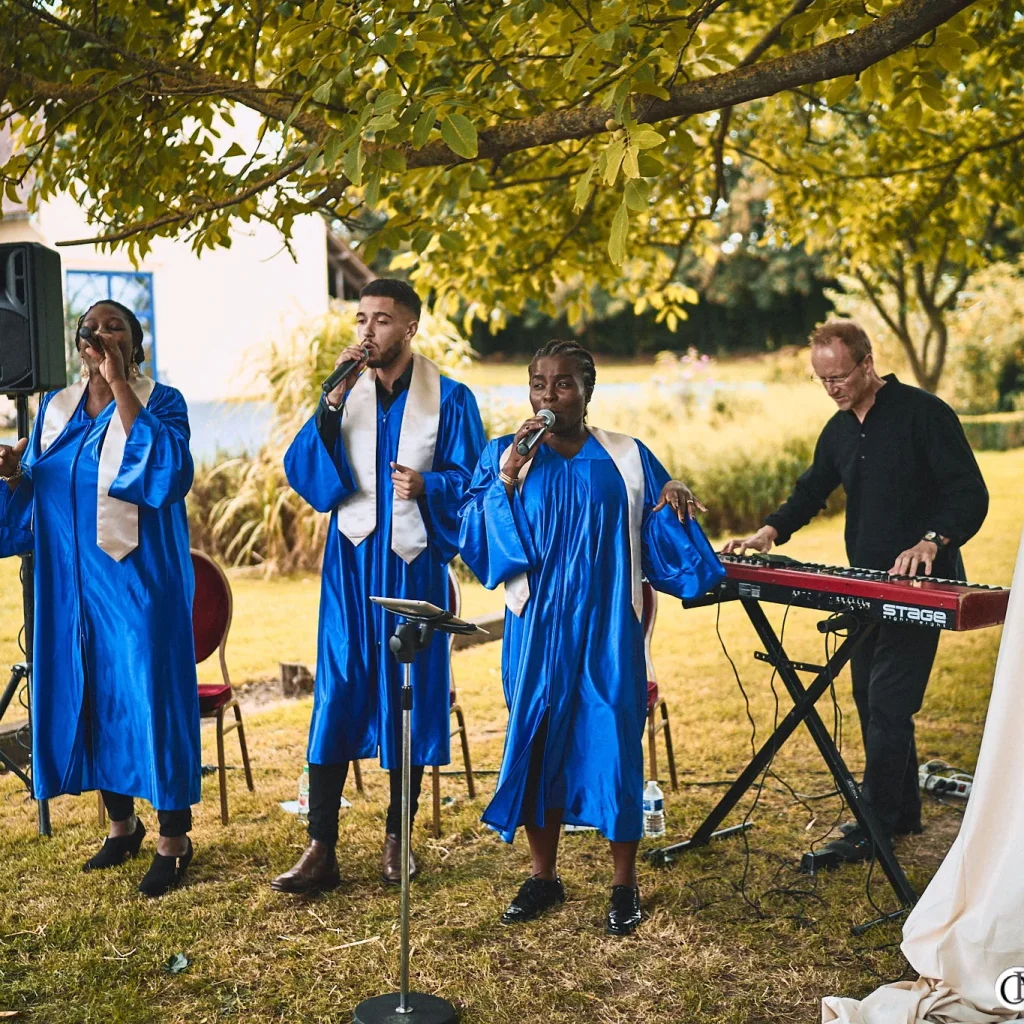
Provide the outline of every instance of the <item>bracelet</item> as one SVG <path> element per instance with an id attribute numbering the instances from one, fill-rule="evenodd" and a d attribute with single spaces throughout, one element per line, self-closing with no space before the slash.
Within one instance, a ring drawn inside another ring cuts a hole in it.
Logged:
<path id="1" fill-rule="evenodd" d="M 20 462 L 13 473 L 9 475 L 4 475 L 0 474 L 0 480 L 10 483 L 19 480 L 23 474 Z"/>
<path id="2" fill-rule="evenodd" d="M 504 472 L 502 469 L 499 473 L 499 478 L 505 485 L 514 487 L 516 483 L 516 479 L 511 477 Z"/>
<path id="3" fill-rule="evenodd" d="M 326 395 L 324 395 L 323 400 L 324 404 L 329 412 L 336 413 L 342 410 L 344 403 L 332 404 L 328 399 Z"/>

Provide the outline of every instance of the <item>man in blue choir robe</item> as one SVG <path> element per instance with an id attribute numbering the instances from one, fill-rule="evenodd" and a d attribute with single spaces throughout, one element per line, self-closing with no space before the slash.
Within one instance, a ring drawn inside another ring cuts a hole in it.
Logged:
<path id="1" fill-rule="evenodd" d="M 332 513 L 323 562 L 314 706 L 309 739 L 309 845 L 295 866 L 272 881 L 274 890 L 296 893 L 326 890 L 341 883 L 335 852 L 341 796 L 349 761 L 378 755 L 390 775 L 391 791 L 381 868 L 384 882 L 400 882 L 401 776 L 400 668 L 387 647 L 397 619 L 369 601 L 370 595 L 424 600 L 447 607 L 447 565 L 458 551 L 458 511 L 486 438 L 475 399 L 467 387 L 441 375 L 433 363 L 411 351 L 422 303 L 407 282 L 380 278 L 362 289 L 357 317 L 358 345 L 345 349 L 337 361 L 358 360 L 355 368 L 323 402 L 292 443 L 284 459 L 290 485 L 317 510 Z M 449 669 L 447 640 L 438 634 L 413 664 L 412 789 L 414 814 L 425 766 L 449 763 Z"/>
<path id="2" fill-rule="evenodd" d="M 497 790 L 482 819 L 510 843 L 519 825 L 526 826 L 534 870 L 501 918 L 507 924 L 530 920 L 566 896 L 555 865 L 561 824 L 596 826 L 610 842 L 614 876 L 605 930 L 612 935 L 630 934 L 642 920 L 634 862 L 642 832 L 643 732 L 646 719 L 646 675 L 642 623 L 642 575 L 658 589 L 681 598 L 703 594 L 725 575 L 720 563 L 690 513 L 700 505 L 684 485 L 672 480 L 649 450 L 634 438 L 586 426 L 585 417 L 596 376 L 591 355 L 574 342 L 553 342 L 538 351 L 530 367 L 530 396 L 534 409 L 555 412 L 555 424 L 525 456 L 516 451 L 518 443 L 545 426 L 538 416 L 526 421 L 516 435 L 493 440 L 484 451 L 462 514 L 460 553 L 488 589 L 504 582 L 507 606 L 502 667 L 510 720 Z"/>

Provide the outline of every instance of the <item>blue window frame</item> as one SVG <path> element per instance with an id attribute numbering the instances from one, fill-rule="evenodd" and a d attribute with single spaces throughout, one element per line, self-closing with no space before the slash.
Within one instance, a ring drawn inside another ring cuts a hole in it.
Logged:
<path id="1" fill-rule="evenodd" d="M 66 270 L 65 315 L 72 347 L 78 320 L 94 303 L 109 299 L 119 302 L 133 311 L 139 320 L 143 330 L 143 345 L 146 357 L 141 367 L 143 373 L 157 381 L 158 373 L 153 282 L 153 274 L 148 272 L 129 272 Z M 77 366 L 78 360 L 69 358 L 69 366 Z"/>

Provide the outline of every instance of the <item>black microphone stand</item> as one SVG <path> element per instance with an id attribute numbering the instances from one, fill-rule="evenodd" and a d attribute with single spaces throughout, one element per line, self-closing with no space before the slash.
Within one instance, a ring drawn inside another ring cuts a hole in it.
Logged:
<path id="1" fill-rule="evenodd" d="M 486 631 L 472 623 L 456 618 L 453 614 L 427 602 L 410 600 L 372 597 L 369 599 L 403 619 L 389 641 L 389 647 L 398 662 L 404 666 L 404 679 L 401 692 L 402 728 L 402 801 L 400 947 L 400 991 L 365 999 L 355 1009 L 353 1024 L 458 1024 L 458 1012 L 452 1004 L 437 996 L 409 991 L 409 908 L 411 829 L 411 724 L 413 701 L 411 667 L 416 655 L 427 648 L 435 632 L 467 634 Z"/>
<path id="2" fill-rule="evenodd" d="M 21 555 L 21 576 L 23 601 L 25 661 L 12 666 L 10 679 L 0 698 L 0 720 L 2 720 L 22 682 L 26 683 L 27 705 L 29 716 L 29 730 L 31 734 L 31 706 L 32 660 L 34 629 L 34 553 L 30 551 Z M 28 396 L 19 393 L 15 396 L 16 406 L 17 433 L 19 441 L 29 437 Z M 20 779 L 32 795 L 33 791 L 31 774 L 22 770 L 12 759 L 0 750 L 0 765 Z M 39 835 L 46 836 L 52 835 L 48 801 L 37 801 Z"/>

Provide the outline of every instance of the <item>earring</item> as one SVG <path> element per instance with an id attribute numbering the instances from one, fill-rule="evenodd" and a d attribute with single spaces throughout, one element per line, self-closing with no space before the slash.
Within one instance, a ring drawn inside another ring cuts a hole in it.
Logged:
<path id="1" fill-rule="evenodd" d="M 138 363 L 133 361 L 129 368 L 129 375 L 133 380 L 138 378 L 141 374 L 140 367 Z"/>
<path id="2" fill-rule="evenodd" d="M 84 381 L 88 381 L 90 375 L 88 367 L 84 359 L 82 359 L 80 365 L 80 370 L 79 372 L 80 380 Z"/>

